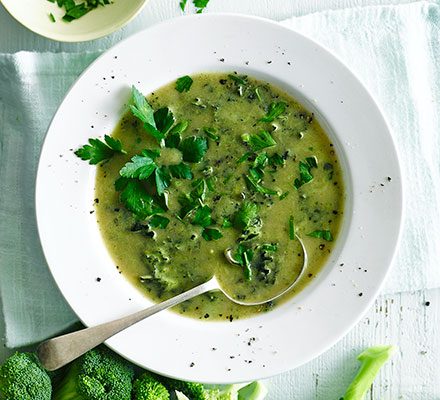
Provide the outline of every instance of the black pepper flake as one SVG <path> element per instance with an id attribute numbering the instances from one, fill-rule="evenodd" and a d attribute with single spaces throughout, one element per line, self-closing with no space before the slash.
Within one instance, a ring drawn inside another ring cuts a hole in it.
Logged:
<path id="1" fill-rule="evenodd" d="M 191 367 L 191 368 L 195 366 L 195 363 L 193 362 L 191 362 L 189 366 Z"/>
<path id="2" fill-rule="evenodd" d="M 428 306 L 426 307 L 430 306 L 430 302 L 428 301 L 426 301 L 425 304 L 425 306 Z"/>
<path id="3" fill-rule="evenodd" d="M 219 60 L 220 62 L 224 62 L 226 60 L 224 58 L 220 58 Z"/>
<path id="4" fill-rule="evenodd" d="M 218 349 L 214 347 L 213 346 L 211 350 L 214 351 L 216 351 Z"/>
<path id="5" fill-rule="evenodd" d="M 204 316 L 205 320 L 207 318 L 209 318 L 209 314 L 207 312 Z"/>
<path id="6" fill-rule="evenodd" d="M 380 183 L 380 186 L 384 187 L 385 185 L 382 183 Z"/>
<path id="7" fill-rule="evenodd" d="M 95 198 L 94 201 L 97 205 L 99 202 L 99 198 Z"/>
<path id="8" fill-rule="evenodd" d="M 344 267 L 344 263 L 340 263 L 341 268 L 343 265 Z"/>
<path id="9" fill-rule="evenodd" d="M 231 314 L 228 318 L 230 322 L 232 322 L 234 318 L 233 317 Z"/>
<path id="10" fill-rule="evenodd" d="M 362 291 L 361 293 L 358 294 L 359 297 L 362 297 L 363 295 Z"/>
<path id="11" fill-rule="evenodd" d="M 313 277 L 313 275 L 314 274 L 310 273 L 308 275 L 309 278 Z"/>
<path id="12" fill-rule="evenodd" d="M 228 368 L 227 370 L 228 372 L 231 371 L 231 368 Z"/>
<path id="13" fill-rule="evenodd" d="M 391 177 L 388 176 L 387 179 L 388 182 L 391 182 L 392 178 L 391 180 Z"/>
<path id="14" fill-rule="evenodd" d="M 93 210 L 88 213 L 92 214 L 94 213 L 94 210 Z"/>
<path id="15" fill-rule="evenodd" d="M 97 282 L 101 282 L 101 278 L 99 277 L 97 277 L 96 280 Z"/>
<path id="16" fill-rule="evenodd" d="M 114 208 L 115 213 L 116 212 L 119 212 L 120 210 L 120 208 Z"/>
<path id="17" fill-rule="evenodd" d="M 245 65 L 249 65 L 249 61 L 247 61 L 246 60 Z"/>
<path id="18" fill-rule="evenodd" d="M 234 359 L 236 357 L 234 356 L 229 356 L 230 359 Z"/>
<path id="19" fill-rule="evenodd" d="M 227 80 L 225 79 L 220 79 L 219 82 L 221 85 L 225 85 L 227 82 Z"/>
<path id="20" fill-rule="evenodd" d="M 270 61 L 267 61 L 267 64 L 271 64 L 272 63 L 271 59 Z"/>
<path id="21" fill-rule="evenodd" d="M 289 62 L 286 63 L 290 66 L 291 64 L 290 60 Z"/>
<path id="22" fill-rule="evenodd" d="M 320 244 L 319 247 L 320 250 L 322 250 L 326 247 L 325 246 L 324 244 Z"/>

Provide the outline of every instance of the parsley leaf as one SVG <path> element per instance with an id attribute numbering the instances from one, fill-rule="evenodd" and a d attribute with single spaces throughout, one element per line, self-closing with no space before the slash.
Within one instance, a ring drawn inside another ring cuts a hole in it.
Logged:
<path id="1" fill-rule="evenodd" d="M 181 136 L 180 133 L 171 133 L 173 134 L 168 134 L 168 135 L 165 140 L 165 146 L 168 148 L 178 148 L 180 144 L 181 140 Z"/>
<path id="2" fill-rule="evenodd" d="M 171 176 L 169 171 L 167 167 L 166 166 L 162 166 L 155 169 L 155 179 L 157 194 L 160 196 L 162 196 L 167 188 L 168 188 L 171 182 Z"/>
<path id="3" fill-rule="evenodd" d="M 220 140 L 220 136 L 216 134 L 217 130 L 214 128 L 204 127 L 203 130 L 207 136 L 211 139 L 215 141 L 219 141 Z"/>
<path id="4" fill-rule="evenodd" d="M 127 154 L 122 148 L 122 143 L 118 140 L 111 137 L 105 134 L 104 138 L 104 142 L 98 139 L 92 139 L 92 138 L 88 140 L 89 144 L 82 147 L 76 150 L 74 154 L 83 160 L 89 160 L 89 164 L 95 165 L 103 161 L 107 161 L 116 153 Z"/>
<path id="5" fill-rule="evenodd" d="M 205 228 L 202 232 L 202 237 L 207 241 L 217 240 L 223 237 L 222 233 L 219 230 L 211 228 Z"/>
<path id="6" fill-rule="evenodd" d="M 205 228 L 211 225 L 212 223 L 211 213 L 212 211 L 210 207 L 206 205 L 204 205 L 204 206 L 197 209 L 195 213 L 194 217 L 191 223 L 194 225 L 198 225 L 203 227 L 204 228 Z"/>
<path id="7" fill-rule="evenodd" d="M 186 10 L 185 9 L 185 5 L 186 7 L 187 0 L 181 0 L 179 4 L 182 11 Z"/>
<path id="8" fill-rule="evenodd" d="M 187 162 L 193 163 L 197 163 L 201 161 L 208 150 L 208 146 L 206 138 L 191 136 L 186 138 L 180 143 L 179 150 L 182 152 L 183 160 Z"/>
<path id="9" fill-rule="evenodd" d="M 234 260 L 240 265 L 244 268 L 244 275 L 246 279 L 247 280 L 251 280 L 252 276 L 251 264 L 253 257 L 253 250 L 251 249 L 246 248 L 246 246 L 242 244 L 239 244 L 236 251 L 234 255 Z"/>
<path id="10" fill-rule="evenodd" d="M 267 188 L 261 185 L 257 179 L 255 179 L 255 177 L 251 175 L 245 175 L 245 180 L 249 189 L 254 192 L 270 195 L 276 195 L 277 191 Z"/>
<path id="11" fill-rule="evenodd" d="M 256 134 L 250 134 L 252 135 L 246 134 L 242 135 L 242 140 L 250 146 L 252 150 L 256 152 L 265 148 L 274 146 L 277 144 L 269 132 L 265 131 L 261 131 Z"/>
<path id="12" fill-rule="evenodd" d="M 151 153 L 145 150 L 139 155 L 135 155 L 131 160 L 131 162 L 126 163 L 120 171 L 120 176 L 127 178 L 138 178 L 142 180 L 146 179 L 156 170 L 157 166 Z"/>
<path id="13" fill-rule="evenodd" d="M 186 75 L 181 77 L 176 80 L 175 89 L 179 92 L 181 93 L 185 91 L 188 92 L 190 89 L 193 83 L 193 79 L 190 76 Z"/>
<path id="14" fill-rule="evenodd" d="M 175 121 L 174 115 L 168 107 L 163 107 L 154 112 L 154 119 L 156 128 L 163 134 L 165 135 L 169 130 L 174 123 Z"/>
<path id="15" fill-rule="evenodd" d="M 204 9 L 208 5 L 209 1 L 210 0 L 193 0 L 193 3 L 196 8 L 198 8 L 197 11 L 197 13 L 202 13 Z"/>
<path id="16" fill-rule="evenodd" d="M 149 220 L 148 225 L 153 228 L 158 228 L 165 229 L 168 225 L 170 221 L 167 217 L 164 217 L 159 215 L 155 215 Z"/>
<path id="17" fill-rule="evenodd" d="M 275 118 L 276 118 L 282 114 L 285 110 L 287 105 L 285 102 L 278 102 L 276 103 L 271 103 L 269 107 L 269 109 L 265 116 L 260 119 L 259 121 L 264 122 L 273 122 Z"/>
<path id="18" fill-rule="evenodd" d="M 229 228 L 233 226 L 233 225 L 230 219 L 225 217 L 224 219 L 223 217 L 223 221 L 221 227 L 224 228 Z"/>
<path id="19" fill-rule="evenodd" d="M 132 104 L 129 106 L 134 116 L 141 120 L 144 124 L 144 129 L 151 135 L 160 143 L 164 138 L 164 135 L 161 131 L 157 129 L 156 124 L 154 112 L 152 108 L 146 99 L 144 95 L 140 92 L 132 85 Z"/>
<path id="20" fill-rule="evenodd" d="M 295 229 L 293 216 L 290 216 L 289 221 L 289 238 L 290 240 L 294 240 L 295 238 Z"/>
<path id="21" fill-rule="evenodd" d="M 122 191 L 120 195 L 120 200 L 128 210 L 132 212 L 137 216 L 142 219 L 154 214 L 164 212 L 155 202 L 152 196 L 147 193 L 146 189 L 140 181 L 131 179 L 127 181 L 125 187 Z"/>
<path id="22" fill-rule="evenodd" d="M 248 76 L 244 76 L 246 75 L 241 76 L 233 74 L 229 74 L 228 77 L 236 83 L 240 85 L 246 85 L 248 84 L 247 77 Z"/>
<path id="23" fill-rule="evenodd" d="M 327 241 L 333 241 L 333 237 L 330 231 L 328 230 L 316 230 L 312 232 L 307 234 L 307 236 L 313 237 L 315 238 L 319 238 L 323 239 Z"/>
<path id="24" fill-rule="evenodd" d="M 187 129 L 189 125 L 189 121 L 185 120 L 183 120 L 175 125 L 169 132 L 169 135 L 178 134 L 182 133 Z"/>
<path id="25" fill-rule="evenodd" d="M 254 224 L 259 217 L 258 214 L 258 205 L 248 201 L 242 203 L 240 208 L 234 216 L 233 223 L 235 228 L 244 231 L 253 224 Z"/>
<path id="26" fill-rule="evenodd" d="M 306 157 L 306 162 L 300 161 L 299 164 L 299 171 L 300 177 L 295 179 L 294 184 L 294 188 L 298 189 L 305 184 L 313 180 L 313 176 L 311 173 L 311 169 L 318 166 L 317 165 L 316 157 L 308 157 L 307 159 Z"/>
<path id="27" fill-rule="evenodd" d="M 189 180 L 193 178 L 193 175 L 189 166 L 183 162 L 177 165 L 171 165 L 169 166 L 169 170 L 172 176 L 179 179 L 187 179 Z"/>

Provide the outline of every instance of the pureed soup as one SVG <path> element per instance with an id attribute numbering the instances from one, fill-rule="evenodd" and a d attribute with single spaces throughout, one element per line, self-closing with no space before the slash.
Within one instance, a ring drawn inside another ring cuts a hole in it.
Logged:
<path id="1" fill-rule="evenodd" d="M 102 235 L 118 270 L 153 301 L 160 302 L 206 281 L 215 274 L 228 294 L 242 301 L 260 301 L 272 297 L 290 285 L 299 273 L 305 257 L 297 237 L 303 240 L 309 259 L 307 270 L 295 288 L 278 300 L 259 306 L 238 306 L 217 291 L 202 295 L 175 307 L 179 313 L 196 318 L 211 320 L 244 318 L 270 309 L 302 290 L 320 271 L 333 248 L 340 228 L 344 203 L 344 187 L 338 160 L 331 142 L 314 117 L 293 98 L 275 86 L 237 73 L 207 73 L 182 78 L 159 89 L 145 99 L 134 87 L 131 108 L 123 117 L 111 137 L 107 137 L 107 153 L 98 169 L 96 181 L 96 215 Z M 84 150 L 86 146 L 76 154 L 85 159 Z"/>

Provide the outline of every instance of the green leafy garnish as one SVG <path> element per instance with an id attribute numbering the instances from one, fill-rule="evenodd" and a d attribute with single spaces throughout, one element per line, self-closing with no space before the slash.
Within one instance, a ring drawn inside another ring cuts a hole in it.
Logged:
<path id="1" fill-rule="evenodd" d="M 154 112 L 154 118 L 156 129 L 160 131 L 163 135 L 165 135 L 174 123 L 175 121 L 173 114 L 169 108 L 167 107 L 163 107 Z"/>
<path id="2" fill-rule="evenodd" d="M 263 244 L 260 246 L 262 250 L 267 251 L 269 251 L 274 252 L 278 250 L 278 245 L 275 243 L 265 243 L 267 244 Z"/>
<path id="3" fill-rule="evenodd" d="M 243 162 L 248 160 L 251 155 L 252 157 L 252 152 L 246 152 L 244 155 L 239 158 L 237 162 L 238 164 L 243 163 Z"/>
<path id="4" fill-rule="evenodd" d="M 365 398 L 366 393 L 371 386 L 380 369 L 392 356 L 396 350 L 396 346 L 374 346 L 365 350 L 358 356 L 358 360 L 361 362 L 361 366 L 357 374 L 347 389 L 345 394 L 340 400 L 361 400 Z"/>
<path id="5" fill-rule="evenodd" d="M 244 231 L 253 224 L 254 224 L 259 217 L 258 214 L 258 205 L 254 203 L 248 201 L 244 201 L 241 205 L 240 209 L 236 213 L 233 219 L 233 223 L 234 227 L 240 230 Z"/>
<path id="6" fill-rule="evenodd" d="M 204 206 L 197 209 L 193 218 L 192 223 L 193 225 L 197 225 L 201 226 L 205 228 L 211 225 L 212 223 L 211 215 L 211 211 L 212 211 L 210 207 L 206 205 L 204 205 Z"/>
<path id="7" fill-rule="evenodd" d="M 305 162 L 301 161 L 299 163 L 299 169 L 300 177 L 295 179 L 294 184 L 294 188 L 298 189 L 305 184 L 313 180 L 313 176 L 311 173 L 311 169 L 315 167 L 315 164 L 317 167 L 317 162 L 315 157 L 308 157 Z"/>
<path id="8" fill-rule="evenodd" d="M 239 244 L 236 251 L 234 255 L 234 261 L 236 261 L 239 265 L 243 267 L 243 269 L 244 275 L 246 280 L 250 280 L 252 279 L 252 275 L 251 264 L 253 257 L 253 250 L 251 249 L 246 248 L 246 246 L 242 244 Z"/>
<path id="9" fill-rule="evenodd" d="M 247 77 L 248 76 L 244 76 L 246 75 L 241 76 L 233 74 L 229 74 L 228 77 L 236 83 L 240 85 L 246 85 L 248 84 Z"/>
<path id="10" fill-rule="evenodd" d="M 223 237 L 222 233 L 218 230 L 213 228 L 205 228 L 202 232 L 202 237 L 207 241 L 217 240 Z"/>
<path id="11" fill-rule="evenodd" d="M 117 153 L 126 154 L 126 153 L 122 148 L 122 143 L 118 140 L 111 137 L 112 136 L 104 135 L 104 142 L 98 139 L 92 139 L 92 138 L 88 140 L 89 144 L 82 147 L 76 150 L 74 154 L 83 160 L 88 160 L 90 165 L 94 165 L 98 164 L 103 161 L 106 161 L 113 157 L 113 155 Z"/>
<path id="12" fill-rule="evenodd" d="M 193 80 L 190 76 L 186 75 L 181 77 L 176 80 L 175 89 L 179 92 L 181 93 L 185 91 L 189 91 L 192 85 L 193 81 Z"/>
<path id="13" fill-rule="evenodd" d="M 165 146 L 168 148 L 178 148 L 180 144 L 181 140 L 181 136 L 180 133 L 176 133 L 169 133 L 166 138 L 165 141 Z"/>
<path id="14" fill-rule="evenodd" d="M 233 226 L 233 224 L 230 219 L 225 217 L 224 219 L 223 217 L 223 221 L 221 227 L 224 228 L 229 228 Z"/>
<path id="15" fill-rule="evenodd" d="M 283 200 L 284 199 L 289 195 L 289 191 L 285 192 L 279 196 L 279 200 Z"/>
<path id="16" fill-rule="evenodd" d="M 289 238 L 290 240 L 294 240 L 295 238 L 295 232 L 294 221 L 293 216 L 290 216 L 289 221 Z"/>
<path id="17" fill-rule="evenodd" d="M 306 235 L 315 238 L 319 238 L 323 239 L 327 241 L 333 241 L 333 237 L 330 231 L 328 230 L 316 230 L 314 231 L 309 233 Z"/>
<path id="18" fill-rule="evenodd" d="M 189 121 L 185 120 L 183 120 L 175 125 L 169 132 L 168 135 L 179 134 L 183 133 L 188 127 L 189 125 Z"/>
<path id="19" fill-rule="evenodd" d="M 219 141 L 220 140 L 220 136 L 216 134 L 217 130 L 215 128 L 211 128 L 205 127 L 203 129 L 206 135 L 211 139 L 215 141 Z"/>
<path id="20" fill-rule="evenodd" d="M 283 166 L 285 163 L 285 159 L 277 153 L 274 153 L 273 155 L 269 157 L 268 161 L 269 165 L 274 166 L 272 167 L 279 166 Z"/>
<path id="21" fill-rule="evenodd" d="M 63 21 L 70 22 L 81 17 L 100 5 L 102 6 L 106 5 L 111 4 L 111 0 L 86 0 L 78 4 L 76 4 L 74 0 L 56 0 L 57 5 L 60 7 L 64 7 L 66 11 L 65 15 L 63 17 Z M 55 3 L 55 0 L 47 0 L 53 3 Z M 52 21 L 55 22 L 55 18 L 50 17 Z"/>
<path id="22" fill-rule="evenodd" d="M 265 131 L 261 131 L 256 134 L 250 134 L 252 135 L 246 134 L 242 135 L 242 140 L 249 145 L 254 152 L 260 151 L 265 148 L 274 146 L 277 144 L 269 132 Z"/>
<path id="23" fill-rule="evenodd" d="M 260 119 L 259 121 L 264 122 L 273 122 L 275 118 L 276 118 L 282 114 L 285 110 L 287 105 L 285 102 L 278 102 L 276 103 L 271 103 L 269 107 L 269 109 L 265 116 Z"/>
<path id="24" fill-rule="evenodd" d="M 56 22 L 55 15 L 54 17 L 53 13 L 49 13 L 49 17 L 52 22 Z"/>
<path id="25" fill-rule="evenodd" d="M 169 171 L 167 167 L 166 166 L 162 166 L 155 169 L 155 179 L 157 194 L 160 196 L 162 196 L 171 183 L 171 176 Z"/>
<path id="26" fill-rule="evenodd" d="M 189 166 L 183 162 L 177 165 L 171 165 L 169 166 L 169 170 L 172 176 L 179 179 L 187 179 L 189 180 L 193 178 L 193 175 Z"/>
<path id="27" fill-rule="evenodd" d="M 142 182 L 133 179 L 129 179 L 124 181 L 120 181 L 120 184 L 115 186 L 122 190 L 120 196 L 120 201 L 124 204 L 125 208 L 133 213 L 138 217 L 142 219 L 155 214 L 163 212 L 163 209 L 155 203 L 154 199 L 146 190 Z"/>
<path id="28" fill-rule="evenodd" d="M 132 104 L 129 106 L 134 116 L 141 120 L 144 124 L 144 129 L 160 143 L 164 139 L 165 135 L 156 127 L 155 115 L 154 111 L 146 99 L 144 95 L 140 92 L 133 86 L 132 89 Z"/>
<path id="29" fill-rule="evenodd" d="M 131 160 L 131 162 L 126 163 L 120 171 L 120 176 L 128 178 L 137 178 L 143 180 L 148 179 L 152 173 L 156 170 L 157 166 L 154 160 L 155 160 L 154 154 L 158 154 L 147 150 L 143 150 L 140 155 L 135 155 Z"/>
<path id="30" fill-rule="evenodd" d="M 155 215 L 149 220 L 148 224 L 153 228 L 158 228 L 165 229 L 168 225 L 170 221 L 167 217 L 164 217 L 160 215 Z"/>
<path id="31" fill-rule="evenodd" d="M 186 7 L 187 0 L 181 0 L 179 4 L 182 11 L 186 10 L 185 9 L 185 5 Z"/>
<path id="32" fill-rule="evenodd" d="M 205 9 L 209 2 L 209 0 L 193 0 L 193 3 L 194 5 L 197 9 L 196 13 L 202 13 L 204 9 Z"/>
<path id="33" fill-rule="evenodd" d="M 268 195 L 274 195 L 278 194 L 277 191 L 271 189 L 266 187 L 262 186 L 259 182 L 254 176 L 250 175 L 245 175 L 245 180 L 249 189 L 254 192 L 255 192 Z"/>
<path id="34" fill-rule="evenodd" d="M 193 136 L 191 136 L 186 138 L 181 142 L 178 149 L 182 152 L 183 160 L 187 162 L 193 163 L 197 163 L 201 161 L 208 150 L 208 146 L 206 138 Z"/>

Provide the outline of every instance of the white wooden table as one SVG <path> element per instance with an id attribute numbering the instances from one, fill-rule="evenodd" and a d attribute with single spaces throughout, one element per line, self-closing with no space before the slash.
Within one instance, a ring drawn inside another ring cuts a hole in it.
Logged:
<path id="1" fill-rule="evenodd" d="M 392 361 L 385 366 L 373 387 L 369 399 L 395 400 L 399 399 L 418 400 L 440 400 L 440 288 L 415 292 L 398 293 L 379 297 L 368 313 L 346 337 L 324 354 L 311 362 L 295 370 L 275 377 L 268 381 L 270 389 L 269 400 L 338 400 L 356 371 L 358 364 L 355 358 L 365 347 L 376 344 L 397 344 L 399 351 Z M 138 18 L 121 31 L 103 39 L 83 44 L 62 44 L 42 38 L 28 31 L 11 18 L 4 9 L 0 6 L 0 53 L 10 53 L 22 50 L 35 51 L 66 52 L 89 51 L 106 49 L 121 39 L 158 21 L 181 15 L 177 0 L 152 0 Z M 233 12 L 257 15 L 279 20 L 295 15 L 301 15 L 330 8 L 335 9 L 348 6 L 403 3 L 411 0 L 211 0 L 207 12 Z M 12 351 L 4 347 L 4 330 L 3 319 L 0 314 L 0 361 Z"/>

